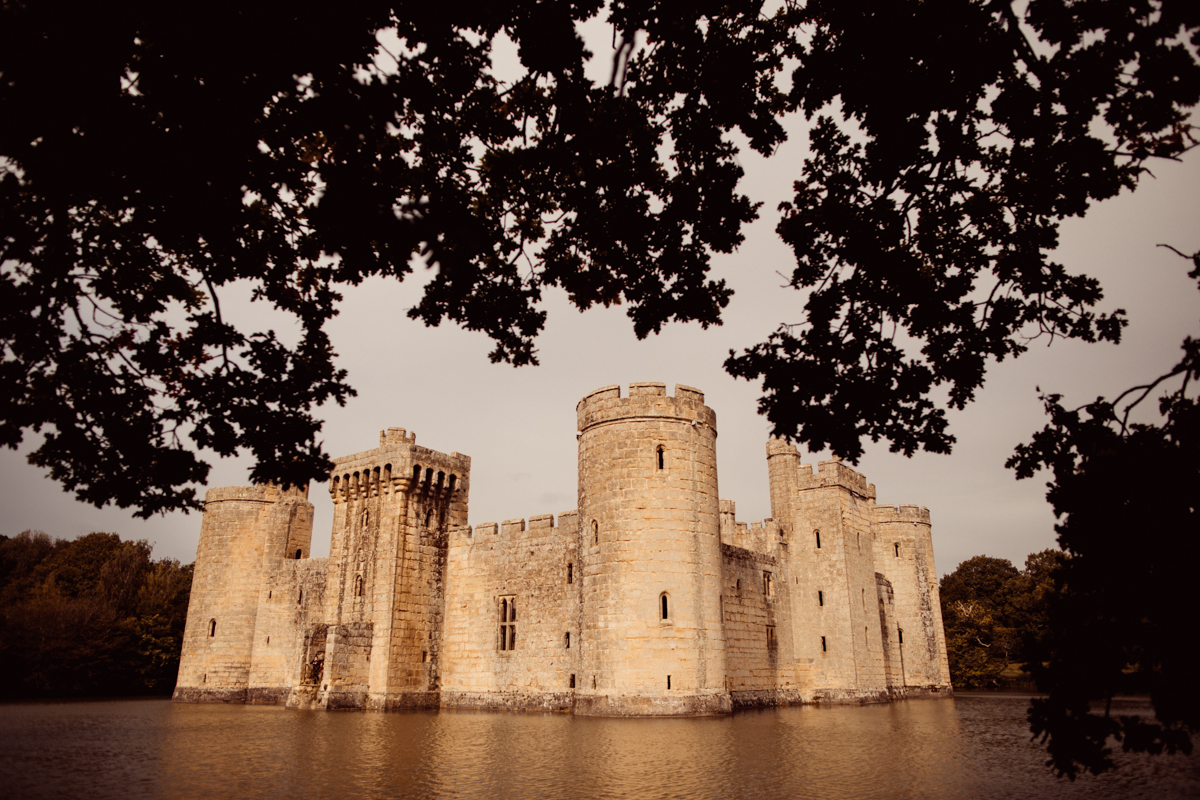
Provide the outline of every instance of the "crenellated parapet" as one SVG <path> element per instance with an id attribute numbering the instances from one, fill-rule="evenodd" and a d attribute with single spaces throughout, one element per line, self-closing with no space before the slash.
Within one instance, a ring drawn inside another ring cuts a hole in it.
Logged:
<path id="1" fill-rule="evenodd" d="M 205 495 L 205 505 L 227 502 L 274 503 L 290 498 L 307 500 L 308 494 L 308 488 L 307 484 L 302 487 L 283 487 L 270 483 L 248 486 L 234 486 L 210 488 Z"/>
<path id="2" fill-rule="evenodd" d="M 578 512 L 574 510 L 558 514 L 558 525 L 555 524 L 555 514 L 542 514 L 529 517 L 507 520 L 501 523 L 492 522 L 456 526 L 450 530 L 451 543 L 469 543 L 487 541 L 507 541 L 514 542 L 526 538 L 544 536 L 550 530 L 557 530 L 574 537 L 578 531 Z"/>
<path id="3" fill-rule="evenodd" d="M 734 501 L 726 499 L 720 499 L 720 510 L 721 540 L 722 544 L 747 550 L 773 557 L 781 543 L 786 543 L 785 530 L 771 518 L 748 523 L 736 521 L 736 505 Z"/>
<path id="4" fill-rule="evenodd" d="M 704 393 L 686 385 L 676 385 L 674 397 L 668 395 L 665 383 L 644 382 L 629 384 L 629 397 L 622 397 L 620 385 L 612 385 L 593 391 L 581 400 L 577 406 L 578 431 L 583 432 L 608 423 L 636 421 L 640 418 L 653 419 L 671 419 L 695 425 L 703 424 L 712 429 L 715 436 L 716 416 L 713 410 L 704 405 Z"/>
<path id="5" fill-rule="evenodd" d="M 831 460 L 819 462 L 816 473 L 812 473 L 810 465 L 800 465 L 798 488 L 802 490 L 806 489 L 833 486 L 843 487 L 863 498 L 875 499 L 876 491 L 874 484 L 869 483 L 863 474 L 843 463 L 839 457 Z"/>
<path id="6" fill-rule="evenodd" d="M 898 522 L 906 522 L 926 524 L 930 524 L 930 513 L 928 508 L 915 505 L 876 505 L 873 510 L 874 520 L 879 523 Z"/>
<path id="7" fill-rule="evenodd" d="M 419 493 L 448 500 L 465 493 L 471 458 L 456 452 L 446 454 L 416 445 L 416 434 L 401 428 L 390 428 L 380 432 L 380 446 L 374 449 L 334 459 L 329 485 L 330 494 L 335 504 L 404 492 Z"/>

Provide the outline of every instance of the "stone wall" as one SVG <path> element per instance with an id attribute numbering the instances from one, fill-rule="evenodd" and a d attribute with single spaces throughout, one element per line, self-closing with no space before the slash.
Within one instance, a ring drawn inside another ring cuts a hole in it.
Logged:
<path id="1" fill-rule="evenodd" d="M 470 457 L 423 448 L 404 428 L 382 430 L 378 448 L 336 459 L 329 486 L 335 508 L 329 558 L 309 559 L 313 513 L 305 490 L 260 486 L 209 490 L 206 501 L 176 700 L 283 703 L 290 707 L 390 709 L 424 707 L 532 709 L 621 716 L 715 714 L 743 707 L 802 702 L 864 702 L 950 690 L 927 509 L 875 505 L 875 486 L 838 459 L 804 466 L 795 447 L 774 439 L 767 446 L 772 518 L 751 524 L 737 522 L 734 501 L 718 499 L 715 414 L 695 388 L 635 382 L 625 397 L 616 385 L 592 392 L 578 404 L 579 510 L 565 513 L 468 526 Z"/>
<path id="2" fill-rule="evenodd" d="M 521 519 L 458 528 L 451 532 L 447 562 L 446 612 L 442 640 L 442 705 L 450 707 L 519 708 L 566 710 L 574 706 L 573 680 L 578 683 L 581 636 L 581 588 L 578 553 L 580 532 L 577 512 L 561 513 L 556 527 L 550 514 Z"/>
<path id="3" fill-rule="evenodd" d="M 307 654 L 306 635 L 312 626 L 319 624 L 323 618 L 324 591 L 329 559 L 293 559 L 265 559 L 263 583 L 259 595 L 251 666 L 248 683 L 248 702 L 277 704 L 285 702 L 293 688 L 301 683 L 303 667 L 311 657 Z"/>

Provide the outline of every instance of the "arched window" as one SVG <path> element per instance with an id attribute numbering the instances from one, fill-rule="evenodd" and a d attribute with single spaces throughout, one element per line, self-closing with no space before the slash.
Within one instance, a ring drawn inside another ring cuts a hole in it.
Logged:
<path id="1" fill-rule="evenodd" d="M 431 521 L 432 515 L 432 509 L 427 509 L 424 519 L 424 527 L 428 529 Z"/>
<path id="2" fill-rule="evenodd" d="M 814 530 L 815 541 L 816 543 L 816 548 L 819 549 L 821 548 L 821 539 L 819 530 Z"/>
<path id="3" fill-rule="evenodd" d="M 412 472 L 412 489 L 416 489 L 419 482 L 421 469 L 419 464 L 414 464 Z"/>
<path id="4" fill-rule="evenodd" d="M 302 549 L 297 549 L 295 552 L 295 560 L 301 560 L 302 556 Z"/>
<path id="5" fill-rule="evenodd" d="M 361 575 L 356 576 L 354 585 L 355 589 L 354 593 L 356 597 L 361 597 L 363 594 L 363 580 Z"/>
<path id="6" fill-rule="evenodd" d="M 215 637 L 216 621 L 215 619 L 211 619 L 209 625 L 209 637 Z"/>
<path id="7" fill-rule="evenodd" d="M 660 597 L 660 602 L 661 620 L 670 620 L 669 607 L 669 599 L 667 593 L 664 592 Z"/>
<path id="8" fill-rule="evenodd" d="M 656 451 L 657 469 L 662 470 L 665 466 L 665 454 L 663 445 L 658 445 Z"/>
<path id="9" fill-rule="evenodd" d="M 894 543 L 894 553 L 895 557 L 899 558 L 899 543 Z"/>
<path id="10" fill-rule="evenodd" d="M 591 525 L 591 530 L 593 534 L 594 544 L 598 545 L 598 524 L 596 520 L 592 520 Z"/>
<path id="11" fill-rule="evenodd" d="M 565 632 L 565 649 L 569 649 L 571 645 L 571 639 L 570 632 Z"/>

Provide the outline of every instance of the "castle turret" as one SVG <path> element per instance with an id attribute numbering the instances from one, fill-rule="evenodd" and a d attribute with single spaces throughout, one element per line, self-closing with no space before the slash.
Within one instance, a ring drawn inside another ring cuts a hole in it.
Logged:
<path id="1" fill-rule="evenodd" d="M 447 532 L 467 522 L 470 457 L 456 453 L 445 454 L 416 445 L 416 435 L 398 427 L 381 431 L 379 448 L 336 459 L 330 482 L 334 516 L 324 618 L 328 622 L 324 673 L 315 702 L 320 706 L 389 708 L 436 705 Z"/>
<path id="2" fill-rule="evenodd" d="M 592 392 L 577 405 L 579 440 L 579 504 L 584 613 L 581 634 L 581 674 L 576 693 L 576 713 L 603 715 L 713 714 L 731 711 L 726 681 L 725 646 L 720 604 L 721 571 L 720 526 L 715 453 L 716 417 L 698 390 L 678 385 L 672 398 L 661 383 L 633 383 L 625 399 L 616 385 Z"/>
<path id="3" fill-rule="evenodd" d="M 306 500 L 307 489 L 282 489 L 271 485 L 217 488 L 207 491 L 175 699 L 195 701 L 244 702 L 247 697 L 260 592 L 264 577 L 264 558 L 277 559 L 297 550 L 306 556 L 311 535 L 312 505 Z"/>
<path id="4" fill-rule="evenodd" d="M 874 518 L 879 535 L 876 556 L 877 568 L 894 586 L 897 636 L 904 687 L 948 688 L 950 683 L 931 533 L 930 513 L 927 508 L 910 505 L 883 505 L 874 507 Z"/>

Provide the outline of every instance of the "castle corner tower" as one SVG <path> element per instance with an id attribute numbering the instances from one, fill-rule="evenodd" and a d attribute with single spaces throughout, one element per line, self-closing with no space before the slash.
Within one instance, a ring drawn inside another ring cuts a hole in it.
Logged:
<path id="1" fill-rule="evenodd" d="M 581 679 L 576 690 L 576 714 L 621 716 L 720 714 L 732 710 L 726 685 L 725 645 L 720 596 L 722 570 L 716 464 L 716 417 L 698 390 L 678 385 L 672 398 L 661 383 L 632 383 L 625 399 L 616 385 L 593 391 L 577 407 L 579 438 L 579 521 L 584 610 L 581 631 Z"/>

